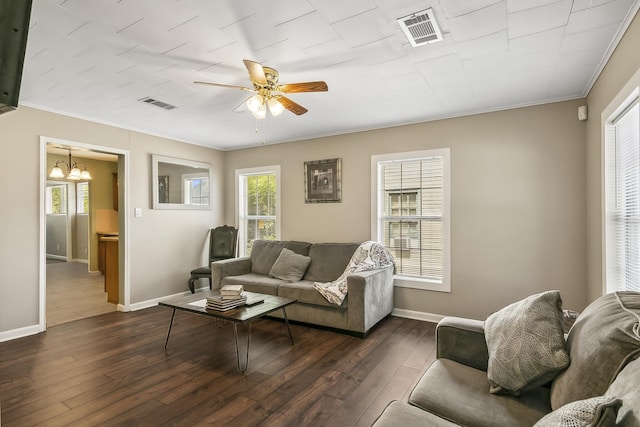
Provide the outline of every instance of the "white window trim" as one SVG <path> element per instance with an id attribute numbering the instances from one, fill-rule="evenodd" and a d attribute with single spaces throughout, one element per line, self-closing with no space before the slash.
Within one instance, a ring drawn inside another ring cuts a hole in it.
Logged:
<path id="1" fill-rule="evenodd" d="M 441 156 L 443 160 L 443 214 L 442 218 L 443 230 L 443 279 L 441 283 L 422 278 L 394 275 L 394 286 L 400 287 L 443 292 L 451 292 L 450 229 L 450 148 L 436 149 L 377 155 L 371 156 L 371 241 L 382 242 L 381 232 L 378 228 L 379 223 L 378 216 L 382 209 L 383 200 L 378 199 L 380 185 L 379 162 L 398 161 L 403 161 L 428 157 Z"/>
<path id="2" fill-rule="evenodd" d="M 241 177 L 249 175 L 261 175 L 267 173 L 275 173 L 276 179 L 276 220 L 275 229 L 276 239 L 279 240 L 281 235 L 281 190 L 280 167 L 279 165 L 266 166 L 240 169 L 235 169 L 235 196 L 236 200 L 235 207 L 235 212 L 236 224 L 238 228 L 238 242 L 244 242 L 246 239 L 246 231 L 241 225 L 241 214 L 243 207 L 241 204 L 244 199 L 244 195 L 240 193 L 243 189 L 241 183 Z M 244 245 L 239 244 L 239 257 L 246 256 Z"/>
<path id="3" fill-rule="evenodd" d="M 607 172 L 614 166 L 609 163 L 615 162 L 616 134 L 615 121 L 620 115 L 637 102 L 640 96 L 640 86 L 635 86 L 631 93 L 621 100 L 621 93 L 610 104 L 616 105 L 615 109 L 607 108 L 603 113 L 603 121 L 602 134 L 604 142 L 602 156 L 602 177 L 603 181 L 602 216 L 603 226 L 602 224 L 603 244 L 602 257 L 603 261 L 602 276 L 602 293 L 605 294 L 619 290 L 617 283 L 617 274 L 610 264 L 617 262 L 615 255 L 616 252 L 614 248 L 616 244 L 614 232 L 612 232 L 609 224 L 610 206 L 615 203 L 614 197 L 616 196 L 615 181 Z M 638 80 L 640 77 L 639 71 L 633 80 Z"/>

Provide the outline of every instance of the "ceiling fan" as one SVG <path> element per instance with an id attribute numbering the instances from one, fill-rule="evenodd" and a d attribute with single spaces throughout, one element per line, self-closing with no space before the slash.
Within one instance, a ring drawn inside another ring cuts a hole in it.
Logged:
<path id="1" fill-rule="evenodd" d="M 295 83 L 289 84 L 278 84 L 279 76 L 278 71 L 272 68 L 264 66 L 257 62 L 245 59 L 243 60 L 254 88 L 200 81 L 193 82 L 199 84 L 236 89 L 256 93 L 246 100 L 246 106 L 257 119 L 261 119 L 266 117 L 267 107 L 272 115 L 276 116 L 282 113 L 286 109 L 297 115 L 305 114 L 308 110 L 285 96 L 283 94 L 307 92 L 320 92 L 329 90 L 327 84 L 323 81 Z"/>

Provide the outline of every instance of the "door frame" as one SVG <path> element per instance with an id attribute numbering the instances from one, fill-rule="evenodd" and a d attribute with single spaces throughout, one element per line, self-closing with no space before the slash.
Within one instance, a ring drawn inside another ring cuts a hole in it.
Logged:
<path id="1" fill-rule="evenodd" d="M 47 144 L 51 143 L 109 153 L 118 155 L 119 159 L 118 169 L 124 172 L 119 179 L 122 185 L 119 197 L 119 207 L 120 247 L 125 254 L 120 254 L 120 280 L 122 284 L 122 303 L 117 304 L 117 311 L 130 311 L 130 216 L 128 211 L 130 192 L 130 151 L 115 148 L 44 136 L 40 136 L 40 183 L 39 198 L 40 202 L 39 217 L 39 332 L 46 331 L 46 208 L 45 201 L 46 183 L 48 179 L 47 162 Z"/>

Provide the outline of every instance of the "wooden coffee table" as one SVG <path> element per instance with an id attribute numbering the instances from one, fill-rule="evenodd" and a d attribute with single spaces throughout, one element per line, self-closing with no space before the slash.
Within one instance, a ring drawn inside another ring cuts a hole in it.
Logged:
<path id="1" fill-rule="evenodd" d="M 249 350 L 251 334 L 251 321 L 280 309 L 283 315 L 291 343 L 293 346 L 293 339 L 286 313 L 285 307 L 297 301 L 272 295 L 247 292 L 247 304 L 227 311 L 219 311 L 205 308 L 207 296 L 219 295 L 219 291 L 207 290 L 161 301 L 158 305 L 167 307 L 173 310 L 165 342 L 165 350 L 167 346 L 176 310 L 181 310 L 229 321 L 233 324 L 234 331 L 237 365 L 238 370 L 243 373 L 247 370 L 249 362 Z M 247 341 L 245 362 L 242 366 L 240 359 L 237 325 L 248 323 Z"/>

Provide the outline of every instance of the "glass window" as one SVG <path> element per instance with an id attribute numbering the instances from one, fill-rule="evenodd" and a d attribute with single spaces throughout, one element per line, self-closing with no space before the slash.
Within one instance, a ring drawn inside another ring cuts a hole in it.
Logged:
<path id="1" fill-rule="evenodd" d="M 635 95 L 625 102 L 608 122 L 605 129 L 605 175 L 606 223 L 605 227 L 606 241 L 606 293 L 621 290 L 640 291 L 640 106 L 637 89 Z"/>
<path id="2" fill-rule="evenodd" d="M 375 174 L 372 180 L 375 186 L 373 204 L 375 220 L 373 240 L 383 243 L 395 257 L 396 267 L 396 285 L 446 291 L 450 290 L 449 275 L 449 149 L 443 149 L 408 153 L 400 153 L 372 157 L 372 170 Z"/>
<path id="3" fill-rule="evenodd" d="M 239 235 L 240 256 L 246 256 L 250 254 L 252 246 L 254 240 L 275 240 L 279 238 L 279 226 L 278 222 L 279 204 L 278 200 L 279 190 L 278 180 L 279 172 L 279 167 L 271 167 L 267 168 L 259 168 L 241 171 L 237 171 L 238 181 L 238 189 Z"/>
<path id="4" fill-rule="evenodd" d="M 76 204 L 77 214 L 89 214 L 89 183 L 87 182 L 76 183 Z"/>
<path id="5" fill-rule="evenodd" d="M 61 215 L 67 213 L 67 187 L 66 184 L 49 186 L 48 186 L 46 190 L 46 214 L 53 215 Z"/>

